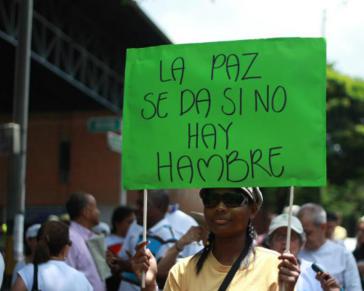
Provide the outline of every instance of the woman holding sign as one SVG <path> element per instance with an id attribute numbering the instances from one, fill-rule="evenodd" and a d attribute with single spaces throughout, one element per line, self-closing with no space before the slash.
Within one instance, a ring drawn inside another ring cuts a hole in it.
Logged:
<path id="1" fill-rule="evenodd" d="M 286 291 L 294 290 L 294 286 L 300 273 L 297 261 L 292 254 L 284 254 L 279 257 L 277 253 L 254 245 L 255 232 L 252 225 L 252 221 L 262 204 L 263 198 L 259 188 L 228 188 L 224 189 L 203 189 L 199 192 L 204 206 L 204 213 L 206 222 L 210 231 L 209 239 L 203 250 L 196 255 L 182 260 L 170 270 L 164 290 L 181 290 L 185 291 L 190 290 L 228 290 L 232 291 L 239 290 L 251 290 L 268 291 L 279 290 L 280 282 L 285 282 Z M 133 266 L 136 273 L 146 272 L 146 290 L 153 290 L 157 287 L 155 279 L 157 271 L 155 261 L 150 252 L 144 248 L 145 243 L 138 246 L 138 250 L 133 260 Z"/>

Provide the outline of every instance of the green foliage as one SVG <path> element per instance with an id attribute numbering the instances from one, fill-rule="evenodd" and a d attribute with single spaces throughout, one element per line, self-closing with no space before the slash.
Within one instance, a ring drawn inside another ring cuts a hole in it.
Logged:
<path id="1" fill-rule="evenodd" d="M 364 81 L 357 79 L 353 79 L 337 72 L 332 67 L 328 67 L 327 72 L 327 159 L 328 179 L 330 184 L 337 185 L 344 185 L 350 180 L 356 180 L 364 176 L 364 164 L 363 160 L 364 152 Z"/>
<path id="2" fill-rule="evenodd" d="M 357 216 L 361 216 L 364 211 L 364 203 L 356 203 L 358 199 L 364 201 L 364 188 L 363 181 L 348 181 L 344 186 L 340 186 L 330 185 L 322 190 L 322 196 L 321 194 L 322 203 L 328 206 L 330 211 L 348 213 L 354 214 Z M 340 203 L 336 202 L 340 201 Z M 355 193 L 355 195 L 352 194 Z"/>
<path id="3" fill-rule="evenodd" d="M 352 237 L 355 234 L 356 222 L 359 217 L 363 216 L 364 212 L 364 179 L 359 179 L 357 180 L 351 180 L 347 181 L 344 185 L 330 185 L 327 187 L 322 189 L 322 196 L 321 194 L 322 205 L 324 205 L 325 209 L 341 214 L 343 219 L 343 223 Z"/>

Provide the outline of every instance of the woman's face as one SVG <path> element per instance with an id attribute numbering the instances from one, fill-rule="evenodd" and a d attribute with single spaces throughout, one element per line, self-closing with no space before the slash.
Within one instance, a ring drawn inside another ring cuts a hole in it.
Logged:
<path id="1" fill-rule="evenodd" d="M 247 195 L 242 193 L 236 189 L 222 188 L 217 188 L 215 189 L 209 189 L 206 194 L 207 198 L 214 197 L 216 198 L 211 201 L 218 201 L 218 203 L 212 203 L 209 205 L 204 204 L 204 213 L 206 221 L 210 231 L 214 233 L 216 237 L 232 237 L 243 234 L 245 233 L 249 220 L 253 218 L 256 212 L 256 208 L 252 205 L 251 201 Z M 237 193 L 246 198 L 239 206 L 235 205 L 236 199 L 240 197 L 235 194 Z M 213 195 L 219 195 L 217 198 Z"/>
<path id="2" fill-rule="evenodd" d="M 270 248 L 280 253 L 283 253 L 286 249 L 287 231 L 287 227 L 280 227 L 273 232 L 270 237 Z M 295 231 L 291 231 L 290 252 L 297 257 L 302 245 L 300 237 Z"/>
<path id="3" fill-rule="evenodd" d="M 135 219 L 135 215 L 136 214 L 132 213 L 131 214 L 121 221 L 116 223 L 116 231 L 119 236 L 124 237 L 126 236 L 129 229 L 132 223 L 133 223 Z"/>

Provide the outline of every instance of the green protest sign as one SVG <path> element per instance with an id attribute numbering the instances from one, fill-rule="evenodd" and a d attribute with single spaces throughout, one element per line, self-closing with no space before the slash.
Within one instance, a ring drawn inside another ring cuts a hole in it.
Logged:
<path id="1" fill-rule="evenodd" d="M 325 115 L 326 65 L 325 42 L 322 38 L 283 38 L 180 45 L 170 45 L 137 49 L 128 49 L 125 78 L 123 121 L 123 181 L 125 189 L 141 189 L 258 186 L 318 186 L 326 184 L 326 120 Z"/>

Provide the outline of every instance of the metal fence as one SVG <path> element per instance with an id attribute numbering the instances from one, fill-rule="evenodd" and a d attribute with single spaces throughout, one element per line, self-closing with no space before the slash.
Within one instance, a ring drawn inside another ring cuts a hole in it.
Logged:
<path id="1" fill-rule="evenodd" d="M 116 113 L 120 113 L 121 109 L 122 90 L 123 86 L 122 80 L 122 76 L 113 70 L 104 62 L 88 51 L 87 48 L 79 44 L 55 25 L 34 10 L 32 38 L 32 59 L 41 64 L 52 72 L 68 82 L 88 96 L 92 98 L 109 109 Z M 0 0 L 0 38 L 10 43 L 17 47 L 17 30 L 18 5 L 16 0 Z"/>

